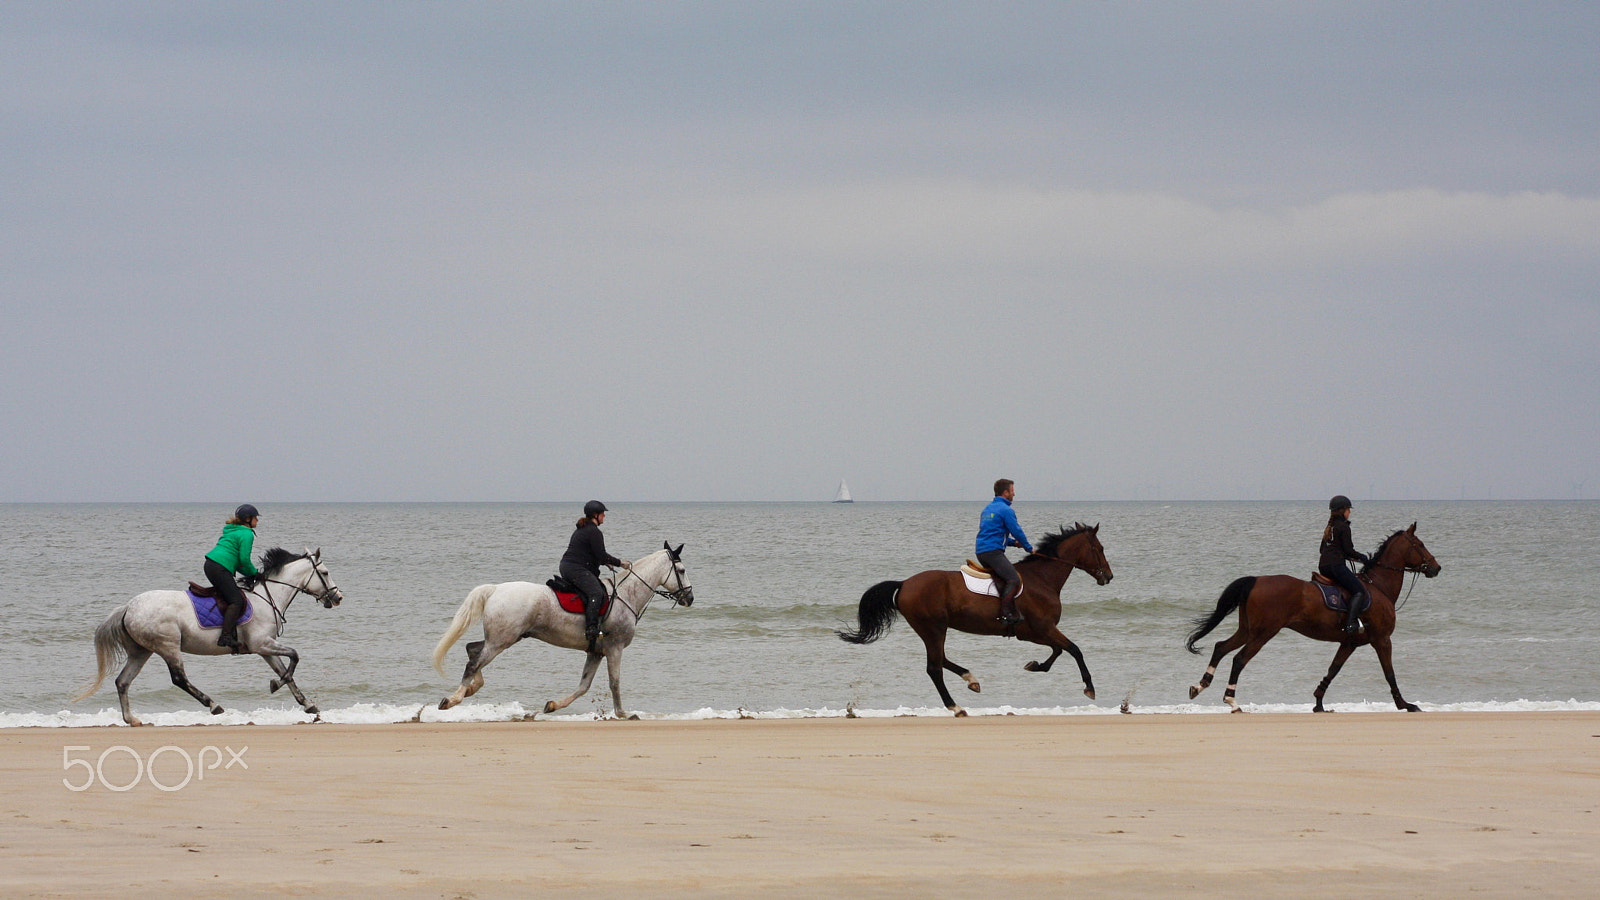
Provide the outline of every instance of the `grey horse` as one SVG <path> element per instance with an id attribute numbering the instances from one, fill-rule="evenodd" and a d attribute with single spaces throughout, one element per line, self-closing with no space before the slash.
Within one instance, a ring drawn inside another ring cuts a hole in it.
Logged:
<path id="1" fill-rule="evenodd" d="M 663 549 L 646 556 L 604 583 L 616 596 L 601 624 L 605 633 L 591 653 L 585 636 L 583 615 L 563 611 L 549 586 L 522 581 L 481 585 L 470 591 L 435 650 L 432 662 L 441 675 L 447 651 L 473 623 L 482 620 L 484 639 L 467 644 L 468 661 L 459 687 L 438 706 L 448 710 L 483 687 L 482 670 L 502 651 L 526 637 L 534 637 L 553 645 L 587 652 L 578 690 L 561 701 L 548 701 L 542 709 L 546 714 L 566 707 L 587 692 L 603 658 L 607 664 L 616 717 L 627 718 L 620 695 L 620 653 L 631 643 L 640 617 L 653 597 L 660 594 L 687 608 L 693 603 L 693 592 L 681 560 L 682 543 L 675 549 L 665 542 Z"/>
<path id="2" fill-rule="evenodd" d="M 128 687 L 153 653 L 167 663 L 172 682 L 218 715 L 225 710 L 187 680 L 182 659 L 184 653 L 215 656 L 233 653 L 229 648 L 218 646 L 216 629 L 203 629 L 185 590 L 158 590 L 142 593 L 114 611 L 94 632 L 98 669 L 94 682 L 72 701 L 83 700 L 95 692 L 118 659 L 126 657 L 126 664 L 115 680 L 124 721 L 133 726 L 143 724 L 130 713 Z M 278 676 L 270 682 L 271 693 L 286 686 L 306 712 L 316 715 L 319 709 L 308 703 L 292 677 L 300 656 L 294 649 L 278 642 L 287 610 L 293 599 L 304 592 L 331 609 L 344 599 L 320 560 L 320 549 L 297 554 L 275 547 L 263 556 L 260 579 L 246 594 L 255 616 L 237 629 L 243 652 L 261 656 Z"/>

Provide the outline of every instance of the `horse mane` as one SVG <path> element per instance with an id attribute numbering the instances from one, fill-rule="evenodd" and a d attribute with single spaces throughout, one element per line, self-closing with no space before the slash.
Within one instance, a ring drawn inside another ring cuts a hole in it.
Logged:
<path id="1" fill-rule="evenodd" d="M 305 554 L 297 554 L 280 547 L 273 547 L 263 555 L 261 569 L 262 577 L 276 575 L 281 569 L 290 563 L 299 559 L 306 558 Z"/>
<path id="2" fill-rule="evenodd" d="M 1035 550 L 1035 554 L 1055 558 L 1057 550 L 1063 542 L 1072 537 L 1092 530 L 1092 526 L 1077 521 L 1071 528 L 1063 524 L 1058 532 L 1047 534 L 1041 538 Z"/>
<path id="3" fill-rule="evenodd" d="M 1377 560 L 1382 557 L 1384 553 L 1392 542 L 1406 532 L 1406 529 L 1399 529 L 1382 541 L 1376 552 L 1369 557 L 1371 561 L 1363 567 L 1362 574 L 1366 574 Z"/>

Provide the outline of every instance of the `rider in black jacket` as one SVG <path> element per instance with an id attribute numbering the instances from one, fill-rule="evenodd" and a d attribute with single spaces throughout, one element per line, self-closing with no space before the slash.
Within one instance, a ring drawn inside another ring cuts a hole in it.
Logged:
<path id="1" fill-rule="evenodd" d="M 1370 558 L 1354 549 L 1349 522 L 1352 506 L 1351 501 L 1343 495 L 1337 495 L 1330 500 L 1330 518 L 1320 545 L 1319 571 L 1351 593 L 1343 630 L 1348 634 L 1355 634 L 1359 631 L 1358 612 L 1367 593 L 1363 584 L 1347 566 L 1346 561 L 1358 561 L 1369 565 Z"/>
<path id="2" fill-rule="evenodd" d="M 629 564 L 607 553 L 599 526 L 604 522 L 607 509 L 603 503 L 593 499 L 584 506 L 584 518 L 578 520 L 566 551 L 559 564 L 559 575 L 575 586 L 584 597 L 585 619 L 585 635 L 592 653 L 600 634 L 599 627 L 599 613 L 608 595 L 599 579 L 599 569 L 601 565 L 626 568 Z"/>

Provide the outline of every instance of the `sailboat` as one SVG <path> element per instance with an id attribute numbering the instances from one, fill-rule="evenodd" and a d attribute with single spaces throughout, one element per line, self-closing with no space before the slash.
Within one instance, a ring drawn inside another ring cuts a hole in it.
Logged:
<path id="1" fill-rule="evenodd" d="M 832 502 L 835 503 L 853 503 L 847 483 L 842 478 L 836 494 Z"/>

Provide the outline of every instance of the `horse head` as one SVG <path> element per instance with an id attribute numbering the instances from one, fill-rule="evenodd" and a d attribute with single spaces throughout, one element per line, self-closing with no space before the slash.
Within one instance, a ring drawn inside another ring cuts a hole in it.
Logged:
<path id="1" fill-rule="evenodd" d="M 1417 523 L 1413 522 L 1409 528 L 1397 532 L 1384 542 L 1375 556 L 1373 564 L 1422 574 L 1428 578 L 1435 578 L 1443 568 L 1416 534 Z"/>
<path id="2" fill-rule="evenodd" d="M 331 575 L 321 561 L 319 548 L 312 550 L 307 548 L 303 557 L 311 564 L 312 570 L 301 585 L 302 589 L 311 594 L 326 608 L 330 609 L 342 602 L 342 594 L 332 580 Z"/>
<path id="3" fill-rule="evenodd" d="M 1041 540 L 1037 553 L 1042 556 L 1064 562 L 1084 571 L 1095 579 L 1096 583 L 1102 586 L 1110 582 L 1114 576 L 1098 537 L 1098 524 L 1090 526 L 1077 522 L 1071 529 L 1063 527 L 1060 533 L 1048 535 Z"/>
<path id="4" fill-rule="evenodd" d="M 664 541 L 663 548 L 667 553 L 672 567 L 663 582 L 663 587 L 668 588 L 664 593 L 678 605 L 689 607 L 694 602 L 693 591 L 687 577 L 686 570 L 681 560 L 681 554 L 684 546 L 681 542 L 676 549 L 672 547 L 669 542 Z M 676 589 L 671 588 L 672 583 L 677 585 Z"/>

